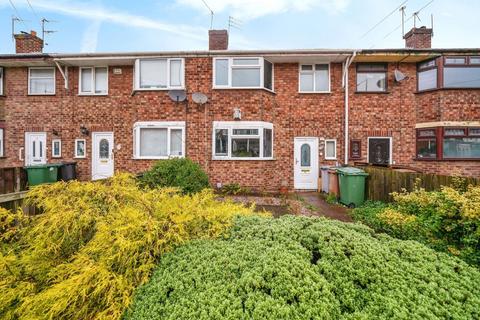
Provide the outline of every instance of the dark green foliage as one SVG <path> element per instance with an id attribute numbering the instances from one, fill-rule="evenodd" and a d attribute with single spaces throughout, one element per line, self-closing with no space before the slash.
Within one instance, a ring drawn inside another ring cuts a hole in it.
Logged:
<path id="1" fill-rule="evenodd" d="M 480 272 L 460 260 L 432 250 L 416 242 L 398 240 L 385 235 L 377 235 L 368 227 L 323 219 L 286 216 L 278 219 L 254 217 L 237 219 L 229 237 L 221 240 L 206 240 L 192 242 L 164 256 L 149 283 L 137 290 L 132 308 L 124 317 L 131 320 L 150 319 L 379 319 L 480 319 Z"/>
<path id="2" fill-rule="evenodd" d="M 166 160 L 158 160 L 151 169 L 143 174 L 139 179 L 141 184 L 150 188 L 169 187 L 177 187 L 181 189 L 184 194 L 190 194 L 199 192 L 204 189 L 209 187 L 209 182 L 208 177 L 200 165 L 187 158 L 174 158 Z"/>

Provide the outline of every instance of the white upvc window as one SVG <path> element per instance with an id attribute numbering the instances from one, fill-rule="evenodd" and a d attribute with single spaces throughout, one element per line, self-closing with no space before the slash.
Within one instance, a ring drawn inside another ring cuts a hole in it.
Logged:
<path id="1" fill-rule="evenodd" d="M 59 139 L 52 139 L 52 158 L 60 158 L 61 156 L 62 151 L 61 148 L 61 140 Z"/>
<path id="2" fill-rule="evenodd" d="M 0 96 L 3 95 L 4 79 L 3 81 L 4 77 L 4 71 L 3 67 L 0 67 Z"/>
<path id="3" fill-rule="evenodd" d="M 299 64 L 299 92 L 306 93 L 329 93 L 331 89 L 330 88 L 330 64 Z"/>
<path id="4" fill-rule="evenodd" d="M 138 122 L 134 124 L 133 132 L 134 142 L 134 159 L 166 159 L 174 157 L 185 157 L 185 121 L 178 121 L 176 122 Z"/>
<path id="5" fill-rule="evenodd" d="M 227 88 L 243 89 L 262 88 L 273 91 L 274 87 L 273 78 L 274 68 L 273 63 L 270 62 L 261 57 L 219 57 L 213 59 L 213 88 L 218 89 L 229 89 Z"/>
<path id="6" fill-rule="evenodd" d="M 337 158 L 337 153 L 336 140 L 334 139 L 326 139 L 325 142 L 325 160 L 336 160 Z"/>
<path id="7" fill-rule="evenodd" d="M 184 89 L 185 67 L 185 63 L 183 58 L 151 58 L 147 59 L 137 59 L 135 63 L 135 90 L 159 90 L 180 89 Z"/>
<path id="8" fill-rule="evenodd" d="M 55 67 L 30 67 L 28 75 L 28 95 L 55 95 Z"/>
<path id="9" fill-rule="evenodd" d="M 108 67 L 80 67 L 79 78 L 79 95 L 108 95 Z"/>
<path id="10" fill-rule="evenodd" d="M 86 139 L 75 139 L 74 159 L 75 158 L 86 158 Z"/>
<path id="11" fill-rule="evenodd" d="M 4 128 L 0 128 L 0 157 L 3 157 L 4 155 Z"/>
<path id="12" fill-rule="evenodd" d="M 216 160 L 227 160 L 231 159 L 246 160 L 269 160 L 273 159 L 273 124 L 267 122 L 245 121 L 213 121 L 212 147 L 213 153 L 212 157 Z"/>

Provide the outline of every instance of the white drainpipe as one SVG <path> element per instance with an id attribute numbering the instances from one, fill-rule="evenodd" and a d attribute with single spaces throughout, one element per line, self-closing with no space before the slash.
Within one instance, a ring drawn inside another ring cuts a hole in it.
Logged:
<path id="1" fill-rule="evenodd" d="M 344 145 L 345 143 L 344 161 L 345 165 L 348 163 L 349 155 L 349 68 L 358 51 L 353 51 L 353 54 L 345 60 L 344 69 L 344 82 L 343 80 L 345 91 L 344 89 L 345 95 L 345 129 L 344 127 L 345 133 L 345 140 Z"/>

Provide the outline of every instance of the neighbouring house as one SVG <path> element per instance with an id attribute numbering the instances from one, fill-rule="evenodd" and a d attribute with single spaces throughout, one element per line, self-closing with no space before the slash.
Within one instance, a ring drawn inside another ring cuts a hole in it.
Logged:
<path id="1" fill-rule="evenodd" d="M 319 166 L 361 162 L 413 166 L 425 172 L 471 176 L 480 176 L 480 49 L 431 49 L 432 30 L 423 27 L 413 29 L 405 35 L 406 49 L 341 50 L 323 49 L 299 50 L 228 50 L 228 33 L 224 30 L 209 30 L 209 51 L 147 52 L 64 54 L 42 53 L 43 42 L 33 33 L 16 35 L 16 54 L 0 54 L 0 167 L 17 166 L 76 160 L 80 179 L 98 179 L 110 176 L 116 171 L 142 172 L 159 159 L 188 156 L 203 166 L 215 186 L 234 182 L 257 189 L 276 190 L 281 187 L 292 189 L 317 189 Z M 205 104 L 202 95 L 194 95 L 199 92 L 209 98 Z"/>

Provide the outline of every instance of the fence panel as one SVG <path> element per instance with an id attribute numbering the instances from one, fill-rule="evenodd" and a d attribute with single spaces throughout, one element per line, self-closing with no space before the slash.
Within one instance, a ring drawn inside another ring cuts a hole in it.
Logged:
<path id="1" fill-rule="evenodd" d="M 403 169 L 396 169 L 371 166 L 361 166 L 360 168 L 366 171 L 369 175 L 367 179 L 366 192 L 366 196 L 368 200 L 391 202 L 392 198 L 390 194 L 393 192 L 401 192 L 404 188 L 408 191 L 412 191 L 416 184 L 429 191 L 439 190 L 443 186 L 451 186 L 459 182 L 466 185 L 480 185 L 480 178 L 447 176 L 443 175 L 426 174 Z"/>

